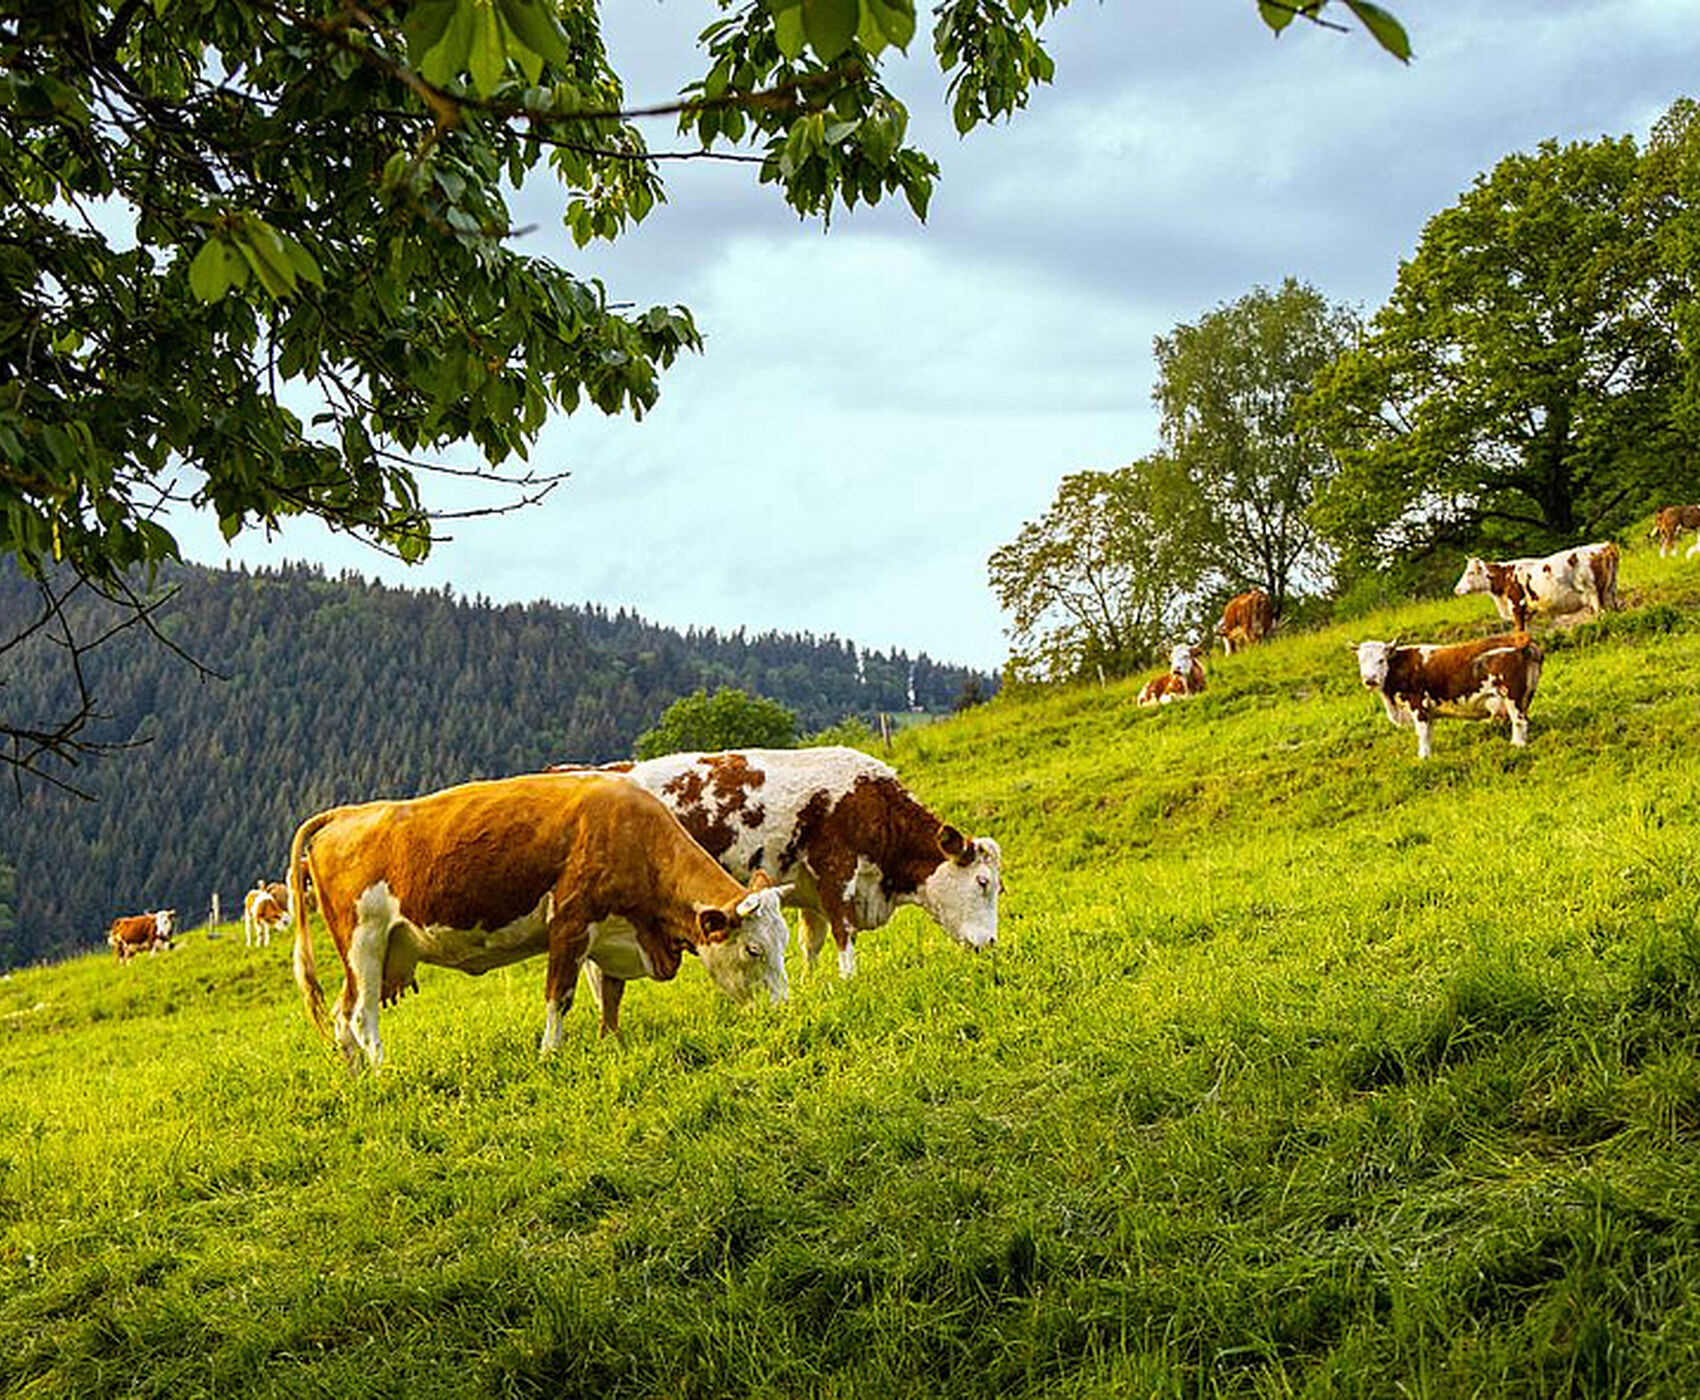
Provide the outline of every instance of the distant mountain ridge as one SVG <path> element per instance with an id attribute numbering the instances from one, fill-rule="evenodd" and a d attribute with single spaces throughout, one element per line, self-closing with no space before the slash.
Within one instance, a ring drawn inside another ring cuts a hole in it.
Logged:
<path id="1" fill-rule="evenodd" d="M 312 811 L 335 803 L 418 793 L 469 779 L 533 770 L 553 761 L 601 762 L 624 756 L 673 700 L 701 688 L 738 687 L 795 711 L 804 734 L 887 711 L 949 712 L 969 689 L 990 695 L 995 676 L 899 651 L 870 651 L 830 635 L 670 630 L 626 610 L 538 603 L 497 605 L 481 597 L 398 588 L 301 564 L 257 571 L 178 566 L 162 582 L 178 591 L 155 618 L 170 643 L 225 679 L 205 676 L 140 627 L 114 637 L 84 658 L 82 670 L 102 718 L 88 736 L 106 742 L 148 741 L 63 774 L 98 800 L 89 802 L 35 780 L 0 785 L 0 901 L 8 866 L 16 871 L 10 909 L 0 905 L 0 968 L 62 956 L 96 943 L 115 913 L 174 906 L 190 924 L 202 918 L 215 890 L 229 908 L 256 879 L 280 876 L 293 826 Z M 38 635 L 0 654 L 0 710 L 10 723 L 34 723 L 66 712 L 76 693 L 64 650 Z M 8 561 L 0 561 L 0 645 L 40 610 L 36 591 Z M 105 604 L 79 596 L 70 612 L 89 630 Z"/>

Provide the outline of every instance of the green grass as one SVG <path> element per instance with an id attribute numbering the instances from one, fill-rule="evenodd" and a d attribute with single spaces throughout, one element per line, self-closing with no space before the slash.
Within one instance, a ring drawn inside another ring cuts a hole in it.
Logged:
<path id="1" fill-rule="evenodd" d="M 1139 681 L 997 703 L 899 736 L 894 763 L 937 811 L 1004 844 L 1007 887 L 998 953 L 974 959 L 912 911 L 862 940 L 858 978 L 795 975 L 786 1008 L 740 1012 L 689 965 L 676 985 L 634 988 L 618 1042 L 599 1042 L 583 1006 L 559 1055 L 540 1061 L 541 962 L 472 979 L 427 969 L 422 994 L 383 1016 L 390 1062 L 378 1077 L 352 1082 L 302 1017 L 282 947 L 250 952 L 228 930 L 123 968 L 99 955 L 0 982 L 0 1391 L 9 1395 L 666 1396 L 1689 1396 L 1700 1392 L 1700 760 L 1700 571 L 1642 548 L 1626 560 L 1627 611 L 1551 637 L 1528 750 L 1511 750 L 1503 725 L 1440 724 L 1428 764 L 1358 685 L 1348 640 L 1477 636 L 1495 625 L 1486 598 L 1425 602 L 1216 662 L 1203 697 L 1155 711 L 1134 707 Z"/>

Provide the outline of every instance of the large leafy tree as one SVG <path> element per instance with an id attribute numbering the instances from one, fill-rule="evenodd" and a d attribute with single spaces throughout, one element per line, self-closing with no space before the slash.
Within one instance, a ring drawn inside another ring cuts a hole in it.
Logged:
<path id="1" fill-rule="evenodd" d="M 1109 472 L 1084 471 L 1064 477 L 1045 515 L 1023 526 L 1015 540 L 995 550 L 988 560 L 989 582 L 1001 608 L 1010 615 L 1008 676 L 1019 683 L 1124 675 L 1146 664 L 1165 644 L 1198 627 L 1194 598 L 1203 570 L 1196 496 L 1173 458 L 1157 455 Z"/>
<path id="2" fill-rule="evenodd" d="M 680 752 L 697 752 L 752 747 L 793 748 L 797 741 L 798 722 L 795 714 L 778 702 L 734 688 L 722 688 L 711 695 L 703 688 L 670 704 L 654 727 L 639 737 L 634 750 L 637 759 L 647 759 Z"/>
<path id="3" fill-rule="evenodd" d="M 1255 586 L 1267 591 L 1279 616 L 1295 589 L 1317 590 L 1327 579 L 1329 560 L 1308 515 L 1316 493 L 1332 474 L 1334 460 L 1315 430 L 1297 417 L 1296 404 L 1322 370 L 1353 342 L 1358 320 L 1351 311 L 1331 305 L 1316 289 L 1289 278 L 1277 290 L 1257 289 L 1154 342 L 1159 378 L 1152 397 L 1160 409 L 1167 446 L 1197 502 L 1192 511 L 1202 522 L 1194 532 L 1200 565 L 1226 590 Z"/>
<path id="4" fill-rule="evenodd" d="M 659 372 L 700 338 L 684 308 L 620 309 L 601 286 L 527 253 L 514 239 L 506 192 L 540 170 L 561 182 L 564 219 L 577 241 L 618 236 L 663 196 L 657 165 L 604 50 L 593 0 L 11 0 L 0 7 L 0 549 L 40 576 L 56 560 L 78 581 L 122 593 L 136 569 L 177 555 L 158 513 L 176 495 L 213 509 L 228 536 L 309 513 L 412 559 L 429 550 L 434 528 L 419 473 L 454 443 L 473 443 L 489 476 L 531 500 L 551 483 L 521 464 L 548 415 L 583 405 L 639 415 L 655 401 Z M 914 0 L 727 0 L 701 37 L 705 70 L 672 109 L 688 150 L 748 160 L 804 216 L 899 194 L 924 215 L 936 166 L 907 142 L 907 112 L 883 82 L 881 64 L 915 34 Z M 1065 0 L 947 0 L 936 9 L 933 40 L 959 130 L 1015 112 L 1052 72 L 1039 31 Z M 87 696 L 73 720 L 30 733 L 0 720 L 16 761 L 74 752 Z M 1392 17 L 1364 0 L 1341 0 L 1380 44 L 1404 58 L 1409 48 Z M 1322 3 L 1258 4 L 1276 30 L 1299 15 L 1327 22 Z M 63 627 L 57 594 L 48 589 L 36 625 Z"/>
<path id="5" fill-rule="evenodd" d="M 1341 468 L 1318 502 L 1316 519 L 1356 572 L 1391 554 L 1419 552 L 1440 542 L 1481 540 L 1525 550 L 1577 540 L 1622 525 L 1686 470 L 1684 440 L 1675 430 L 1672 395 L 1682 376 L 1675 316 L 1686 294 L 1662 257 L 1658 228 L 1676 206 L 1648 199 L 1637 144 L 1629 137 L 1566 145 L 1545 142 L 1534 153 L 1510 155 L 1426 225 L 1416 254 L 1400 268 L 1392 297 L 1374 317 L 1369 334 L 1322 375 L 1306 412 L 1341 458 Z"/>

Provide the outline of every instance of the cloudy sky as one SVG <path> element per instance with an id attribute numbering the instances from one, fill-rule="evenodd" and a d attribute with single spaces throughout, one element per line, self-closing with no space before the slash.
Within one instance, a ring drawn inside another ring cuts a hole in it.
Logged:
<path id="1" fill-rule="evenodd" d="M 912 109 L 912 133 L 943 167 L 927 224 L 916 224 L 903 203 L 835 218 L 830 231 L 800 221 L 746 167 L 696 162 L 668 166 L 670 202 L 611 248 L 578 252 L 559 229 L 560 191 L 540 182 L 521 199 L 516 221 L 539 226 L 526 247 L 607 284 L 616 301 L 690 306 L 707 346 L 668 373 L 658 408 L 638 424 L 585 412 L 547 428 L 534 461 L 573 474 L 545 503 L 515 515 L 459 523 L 425 566 L 409 570 L 306 524 L 228 553 L 206 522 L 183 526 L 185 552 L 202 561 L 299 559 L 496 599 L 626 606 L 667 625 L 814 632 L 996 669 L 1007 655 L 1004 623 L 986 583 L 986 557 L 1044 511 L 1064 473 L 1117 467 L 1157 446 L 1152 339 L 1250 291 L 1294 275 L 1335 301 L 1375 310 L 1431 217 L 1510 151 L 1647 130 L 1677 96 L 1700 94 L 1700 0 L 1385 0 L 1411 31 L 1416 60 L 1404 68 L 1364 37 L 1294 26 L 1277 41 L 1258 21 L 1253 0 L 1079 0 L 1047 30 L 1058 74 L 1011 123 L 956 137 L 923 31 L 888 79 Z M 693 36 L 719 12 L 708 0 L 619 0 L 605 6 L 610 46 L 634 106 L 665 102 L 700 72 Z M 645 131 L 657 151 L 678 148 L 664 120 Z"/>

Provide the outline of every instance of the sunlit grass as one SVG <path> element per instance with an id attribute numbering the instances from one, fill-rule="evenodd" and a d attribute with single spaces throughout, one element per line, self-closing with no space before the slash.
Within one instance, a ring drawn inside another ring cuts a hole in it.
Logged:
<path id="1" fill-rule="evenodd" d="M 1440 724 L 1429 763 L 1359 685 L 1347 643 L 1369 637 L 1441 640 L 1495 630 L 1487 599 L 1438 599 L 1215 661 L 1204 696 L 1156 711 L 1134 707 L 1139 680 L 994 704 L 899 736 L 892 761 L 937 811 L 1004 844 L 1007 885 L 999 950 L 973 958 L 913 911 L 863 939 L 857 980 L 793 971 L 793 1001 L 774 1011 L 739 1011 L 690 964 L 675 985 L 633 988 L 618 1041 L 600 1041 L 583 1005 L 559 1054 L 540 1060 L 541 963 L 470 978 L 438 972 L 383 1021 L 391 1062 L 376 1078 L 352 1082 L 300 1013 L 284 950 L 192 933 L 175 953 L 119 968 L 102 955 L 0 982 L 0 1389 L 28 1395 L 625 1395 L 722 1396 L 1689 1395 L 1700 1389 L 1700 1068 L 1700 766 L 1691 754 L 1700 698 L 1700 572 L 1639 549 L 1626 562 L 1627 612 L 1551 637 L 1528 750 L 1511 750 L 1503 725 Z"/>

